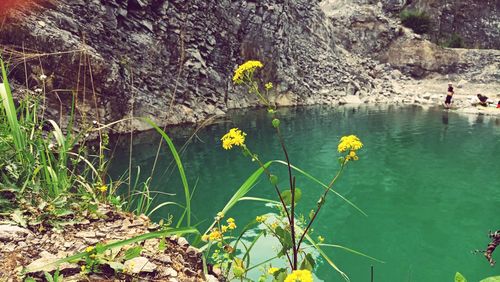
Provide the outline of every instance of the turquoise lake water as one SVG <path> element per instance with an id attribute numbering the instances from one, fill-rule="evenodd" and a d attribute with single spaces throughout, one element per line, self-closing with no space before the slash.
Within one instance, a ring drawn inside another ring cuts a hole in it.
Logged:
<path id="1" fill-rule="evenodd" d="M 370 266 L 374 267 L 374 281 L 386 282 L 413 281 L 453 281 L 454 273 L 459 271 L 470 281 L 476 281 L 489 276 L 500 275 L 500 267 L 491 268 L 481 254 L 477 255 L 470 253 L 476 249 L 484 249 L 489 242 L 487 231 L 500 229 L 500 118 L 461 115 L 436 108 L 390 106 L 324 107 L 280 108 L 281 126 L 289 149 L 291 162 L 327 183 L 338 169 L 338 154 L 336 150 L 339 138 L 344 135 L 355 134 L 363 141 L 364 147 L 359 153 L 360 160 L 350 164 L 334 188 L 362 209 L 368 216 L 366 217 L 331 193 L 314 226 L 314 236 L 322 235 L 327 243 L 342 245 L 385 261 L 381 263 L 338 249 L 325 248 L 326 252 L 353 281 L 370 281 Z M 244 181 L 258 167 L 236 150 L 226 151 L 221 148 L 220 137 L 232 127 L 238 127 L 247 133 L 247 145 L 264 160 L 284 159 L 268 115 L 265 110 L 232 111 L 226 118 L 199 130 L 181 153 L 191 187 L 196 186 L 192 204 L 195 221 L 206 227 Z M 177 171 L 166 148 L 162 148 L 162 153 L 152 183 L 152 189 L 175 194 L 177 196 L 161 196 L 156 200 L 185 202 Z M 141 166 L 142 180 L 149 176 L 159 138 L 156 133 L 146 132 L 134 137 L 133 166 Z M 274 211 L 270 208 L 256 202 L 240 202 L 227 216 L 235 217 L 240 226 L 257 216 Z M 316 202 L 322 189 L 303 177 L 297 176 L 297 185 L 304 192 L 298 211 L 307 215 Z M 110 173 L 115 176 L 123 174 L 128 168 L 128 152 L 127 137 L 123 137 L 115 151 Z M 277 247 L 275 240 L 263 239 L 257 245 L 258 249 L 253 255 L 254 262 L 264 261 Z M 177 127 L 167 130 L 179 149 L 193 133 L 192 127 Z M 316 274 L 317 281 L 342 281 L 341 277 L 324 262 L 320 262 Z M 277 199 L 274 190 L 264 177 L 249 195 Z M 171 214 L 178 218 L 179 211 L 172 208 L 164 208 L 154 215 L 155 220 Z M 280 176 L 280 187 L 286 186 L 286 167 L 274 167 L 273 171 Z M 500 254 L 494 256 L 500 261 Z"/>

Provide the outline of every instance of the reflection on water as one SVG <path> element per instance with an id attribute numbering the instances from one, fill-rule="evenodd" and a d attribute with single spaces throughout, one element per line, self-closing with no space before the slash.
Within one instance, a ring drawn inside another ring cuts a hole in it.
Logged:
<path id="1" fill-rule="evenodd" d="M 471 250 L 483 248 L 487 243 L 486 231 L 498 229 L 498 225 L 490 219 L 500 213 L 499 175 L 500 135 L 498 118 L 463 116 L 436 108 L 356 105 L 341 107 L 308 107 L 279 109 L 283 133 L 286 138 L 292 162 L 327 183 L 338 168 L 336 146 L 341 135 L 357 134 L 366 146 L 360 152 L 360 161 L 352 163 L 334 188 L 369 214 L 365 217 L 333 195 L 329 196 L 314 228 L 314 236 L 322 235 L 328 243 L 337 244 L 361 251 L 387 262 L 381 264 L 339 249 L 324 249 L 354 281 L 369 281 L 370 266 L 374 265 L 376 281 L 450 281 L 456 271 L 460 271 L 473 282 L 495 274 L 482 257 L 470 255 Z M 247 132 L 247 145 L 264 160 L 283 159 L 266 110 L 236 110 L 217 123 L 200 130 L 180 152 L 191 186 L 195 188 L 192 204 L 196 222 L 205 227 L 257 166 L 237 151 L 226 151 L 221 148 L 220 137 L 232 127 L 238 127 Z M 155 201 L 184 201 L 178 173 L 166 148 L 162 147 L 162 152 L 152 182 L 152 189 L 178 194 L 172 197 L 160 196 Z M 147 178 L 154 159 L 159 139 L 156 133 L 142 133 L 135 138 L 133 160 L 135 166 L 141 166 L 142 180 Z M 242 225 L 258 215 L 274 212 L 271 208 L 255 202 L 246 201 L 239 204 L 229 212 Z M 311 206 L 314 206 L 322 189 L 298 175 L 297 180 L 303 192 L 299 213 L 308 214 Z M 116 149 L 111 169 L 111 174 L 120 175 L 128 168 L 128 146 L 124 137 L 123 144 Z M 167 131 L 179 149 L 193 133 L 193 127 L 176 127 Z M 264 179 L 251 190 L 251 196 L 275 199 L 274 191 Z M 317 271 L 318 281 L 340 281 L 340 277 L 323 261 Z M 259 241 L 254 257 L 264 259 L 276 246 L 276 241 Z M 172 214 L 177 218 L 180 212 L 169 206 L 162 208 L 154 215 L 157 219 Z M 286 167 L 272 167 L 273 172 L 283 181 L 280 185 L 285 188 Z"/>

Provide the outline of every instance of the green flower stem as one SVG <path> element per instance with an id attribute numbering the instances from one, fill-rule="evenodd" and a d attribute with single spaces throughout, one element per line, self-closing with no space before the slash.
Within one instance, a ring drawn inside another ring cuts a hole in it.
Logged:
<path id="1" fill-rule="evenodd" d="M 343 161 L 340 169 L 325 190 L 325 191 L 320 198 L 318 202 L 318 207 L 303 233 L 297 245 L 297 249 L 301 247 L 300 246 L 303 240 L 310 228 L 321 208 L 324 204 L 327 195 L 331 188 L 343 171 L 344 168 L 347 162 L 344 158 L 344 161 Z"/>
<path id="2" fill-rule="evenodd" d="M 289 157 L 285 144 L 284 139 L 281 133 L 279 126 L 275 128 L 279 138 L 282 149 L 285 155 L 286 160 L 288 169 L 290 187 L 291 197 L 291 216 L 289 216 L 289 220 L 291 232 L 292 241 L 293 257 L 293 265 L 292 270 L 297 270 L 298 259 L 297 252 L 298 248 L 296 243 L 295 224 L 295 218 L 294 220 L 295 214 L 295 178 L 292 173 L 291 163 Z"/>
<path id="3" fill-rule="evenodd" d="M 246 145 L 245 146 L 244 144 L 243 149 L 247 153 L 254 159 L 258 162 L 259 166 L 263 169 L 267 176 L 269 177 L 272 175 L 271 174 L 267 167 L 261 162 L 259 158 L 250 151 Z M 280 192 L 279 188 L 276 183 L 274 186 L 276 191 L 283 206 L 285 210 L 287 217 L 288 220 L 290 220 L 290 215 L 287 208 L 285 203 Z"/>
<path id="4" fill-rule="evenodd" d="M 270 107 L 270 104 L 268 100 L 261 94 L 255 81 L 253 81 L 253 78 L 249 78 L 247 79 L 253 83 L 251 84 L 250 84 L 244 80 L 243 79 L 243 84 L 247 87 L 248 87 L 250 93 L 253 93 L 257 95 L 257 97 L 265 106 Z"/>

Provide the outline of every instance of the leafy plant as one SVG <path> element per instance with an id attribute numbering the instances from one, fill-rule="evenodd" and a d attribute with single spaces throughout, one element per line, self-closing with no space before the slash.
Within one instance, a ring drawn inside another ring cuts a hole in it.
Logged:
<path id="1" fill-rule="evenodd" d="M 233 82 L 237 85 L 244 85 L 268 110 L 271 120 L 270 124 L 275 130 L 285 161 L 271 161 L 266 163 L 245 144 L 247 134 L 237 128 L 233 128 L 221 138 L 223 148 L 227 150 L 239 148 L 246 157 L 258 165 L 259 169 L 251 175 L 220 213 L 215 218 L 214 224 L 202 235 L 202 240 L 207 242 L 206 249 L 214 248 L 212 258 L 216 265 L 224 270 L 228 278 L 232 276 L 238 279 L 245 279 L 248 271 L 263 264 L 251 266 L 249 254 L 259 237 L 268 235 L 276 238 L 281 245 L 280 250 L 265 263 L 278 259 L 284 260 L 289 267 L 283 268 L 270 267 L 261 278 L 271 275 L 277 281 L 289 280 L 312 281 L 312 272 L 316 264 L 309 247 L 311 247 L 324 256 L 328 263 L 346 279 L 347 277 L 326 255 L 320 247 L 325 238 L 318 236 L 319 244 L 311 238 L 312 227 L 330 192 L 334 191 L 333 186 L 348 164 L 359 159 L 357 153 L 363 145 L 357 136 L 351 135 L 342 137 L 338 146 L 338 151 L 342 154 L 338 159 L 339 169 L 327 186 L 293 165 L 281 130 L 281 124 L 276 107 L 269 98 L 273 86 L 270 81 L 262 85 L 254 78 L 255 71 L 263 67 L 262 63 L 258 61 L 248 61 L 240 66 L 235 72 Z M 249 200 L 260 201 L 273 204 L 279 212 L 274 215 L 258 215 L 254 220 L 245 226 L 240 236 L 235 238 L 230 234 L 232 218 L 228 219 L 227 225 L 222 224 L 222 219 L 231 207 L 237 202 L 243 200 Z M 296 184 L 296 178 L 295 171 L 320 184 L 323 189 L 315 207 L 312 208 L 308 216 L 299 216 L 296 209 L 304 192 Z M 276 192 L 277 200 L 245 197 L 255 182 L 263 173 Z M 287 185 L 286 189 L 281 189 L 278 176 L 272 172 L 270 167 L 272 163 L 285 165 L 288 172 Z M 260 233 L 248 244 L 243 243 L 242 236 L 254 226 L 259 226 Z M 244 253 L 242 257 L 237 256 L 236 251 L 239 244 L 243 245 Z M 309 241 L 310 246 L 305 247 L 304 241 Z M 329 243 L 323 246 L 337 246 Z"/>
<path id="2" fill-rule="evenodd" d="M 429 15 L 423 11 L 413 10 L 403 10 L 400 15 L 401 21 L 403 25 L 407 27 L 412 29 L 415 33 L 420 34 L 428 33 L 431 29 L 432 25 L 432 21 Z"/>
<path id="3" fill-rule="evenodd" d="M 457 272 L 456 272 L 454 280 L 456 282 L 467 282 L 467 280 L 461 273 Z M 493 277 L 489 277 L 481 280 L 480 282 L 500 282 L 500 276 L 495 276 Z"/>
<path id="4" fill-rule="evenodd" d="M 442 45 L 444 46 L 442 47 L 453 48 L 466 48 L 465 43 L 463 39 L 459 34 L 455 33 L 453 33 Z"/>

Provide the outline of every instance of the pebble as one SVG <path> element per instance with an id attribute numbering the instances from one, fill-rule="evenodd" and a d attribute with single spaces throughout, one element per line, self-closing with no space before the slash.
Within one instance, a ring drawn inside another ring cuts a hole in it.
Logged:
<path id="1" fill-rule="evenodd" d="M 181 246 L 183 247 L 189 245 L 189 243 L 186 238 L 182 237 L 180 237 L 177 239 L 177 243 Z"/>
<path id="2" fill-rule="evenodd" d="M 176 277 L 178 276 L 178 272 L 174 269 L 171 267 L 167 267 L 163 272 L 163 273 L 165 276 Z"/>

